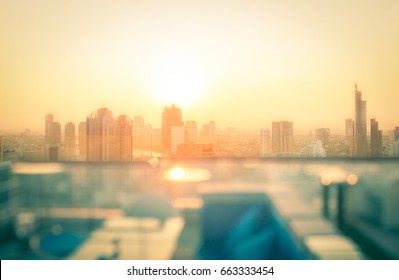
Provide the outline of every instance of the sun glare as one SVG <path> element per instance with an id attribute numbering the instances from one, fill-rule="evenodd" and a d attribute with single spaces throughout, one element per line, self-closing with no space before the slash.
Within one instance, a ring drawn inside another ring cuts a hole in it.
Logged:
<path id="1" fill-rule="evenodd" d="M 151 81 L 151 88 L 156 99 L 165 104 L 176 104 L 182 106 L 187 106 L 195 104 L 201 97 L 204 94 L 206 81 L 202 65 L 195 58 L 179 57 L 174 57 L 172 58 L 158 63 L 154 69 Z"/>
<path id="2" fill-rule="evenodd" d="M 174 180 L 178 181 L 183 179 L 185 176 L 185 172 L 183 168 L 177 167 L 175 168 L 173 168 L 170 172 L 170 177 Z"/>

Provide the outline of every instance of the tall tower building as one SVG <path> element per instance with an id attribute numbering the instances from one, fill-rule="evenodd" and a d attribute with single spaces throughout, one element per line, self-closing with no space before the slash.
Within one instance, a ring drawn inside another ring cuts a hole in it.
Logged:
<path id="1" fill-rule="evenodd" d="M 75 147 L 76 138 L 75 133 L 75 126 L 72 122 L 68 122 L 65 126 L 65 160 L 70 161 L 68 160 L 72 160 L 73 155 Z"/>
<path id="2" fill-rule="evenodd" d="M 49 144 L 51 146 L 56 146 L 60 144 L 61 142 L 61 127 L 60 123 L 56 122 L 54 122 L 53 115 L 48 113 L 45 117 L 45 144 Z"/>
<path id="3" fill-rule="evenodd" d="M 346 119 L 345 126 L 345 130 L 346 140 L 348 147 L 348 153 L 350 157 L 352 157 L 354 156 L 355 138 L 354 125 L 354 121 L 351 119 Z"/>
<path id="4" fill-rule="evenodd" d="M 45 117 L 45 142 L 46 146 L 47 156 L 46 156 L 49 161 L 58 161 L 59 159 L 59 152 L 61 141 L 61 127 L 60 123 L 56 122 L 54 122 L 53 115 L 48 113 Z"/>
<path id="5" fill-rule="evenodd" d="M 194 121 L 186 121 L 185 124 L 185 142 L 188 143 L 197 143 L 197 123 Z"/>
<path id="6" fill-rule="evenodd" d="M 132 161 L 132 148 L 133 126 L 133 121 L 125 115 L 120 115 L 114 125 L 111 134 L 110 153 L 109 160 L 116 161 Z"/>
<path id="7" fill-rule="evenodd" d="M 46 115 L 45 116 L 45 144 L 50 144 L 50 134 L 51 126 L 53 122 L 53 116 L 52 114 L 48 114 Z"/>
<path id="8" fill-rule="evenodd" d="M 88 116 L 86 121 L 87 129 L 86 148 L 87 154 L 86 161 L 110 161 L 111 138 L 114 126 L 114 121 L 112 112 L 104 108 L 102 108 Z"/>
<path id="9" fill-rule="evenodd" d="M 216 142 L 216 129 L 215 122 L 213 121 L 211 121 L 207 124 L 203 124 L 202 127 L 200 134 L 201 142 L 204 143 L 211 143 L 215 144 Z"/>
<path id="10" fill-rule="evenodd" d="M 271 134 L 269 129 L 265 128 L 260 130 L 260 151 L 259 153 L 260 157 L 265 157 L 270 156 L 271 148 Z"/>
<path id="11" fill-rule="evenodd" d="M 394 140 L 395 142 L 399 141 L 399 126 L 396 126 L 393 132 L 394 132 Z"/>
<path id="12" fill-rule="evenodd" d="M 164 109 L 162 115 L 162 156 L 171 156 L 171 151 L 172 131 L 172 127 L 183 127 L 182 116 L 182 110 L 174 105 L 173 104 L 170 108 L 166 107 Z"/>
<path id="13" fill-rule="evenodd" d="M 61 126 L 59 122 L 54 122 L 50 125 L 49 136 L 49 142 L 50 146 L 58 146 L 61 142 Z"/>
<path id="14" fill-rule="evenodd" d="M 357 90 L 357 85 L 355 85 L 355 157 L 363 157 L 367 156 L 367 128 L 366 107 L 366 101 L 362 99 L 362 92 Z"/>
<path id="15" fill-rule="evenodd" d="M 370 147 L 370 155 L 373 157 L 381 157 L 382 155 L 382 131 L 378 129 L 378 123 L 375 119 L 371 119 L 370 122 L 370 135 L 371 133 L 370 142 L 371 140 Z"/>
<path id="16" fill-rule="evenodd" d="M 394 141 L 391 145 L 391 150 L 390 155 L 394 157 L 399 157 L 399 127 L 397 126 L 396 126 L 393 131 L 394 137 Z"/>
<path id="17" fill-rule="evenodd" d="M 210 140 L 210 129 L 209 124 L 203 124 L 201 130 L 200 134 L 200 138 L 202 143 L 208 143 L 210 142 L 209 138 Z"/>
<path id="18" fill-rule="evenodd" d="M 275 153 L 286 153 L 293 152 L 294 147 L 293 136 L 293 123 L 291 122 L 286 121 L 283 121 L 279 122 L 273 122 L 272 125 L 272 152 Z"/>
<path id="19" fill-rule="evenodd" d="M 80 122 L 79 125 L 79 130 L 78 134 L 79 142 L 79 152 L 80 156 L 85 156 L 86 154 L 87 145 L 86 141 L 87 133 L 86 122 Z"/>

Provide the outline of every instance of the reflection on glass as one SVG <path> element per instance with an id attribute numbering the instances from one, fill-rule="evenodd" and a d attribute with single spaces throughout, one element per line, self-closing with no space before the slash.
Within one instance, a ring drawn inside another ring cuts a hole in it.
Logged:
<path id="1" fill-rule="evenodd" d="M 340 259 L 399 259 L 395 246 L 399 243 L 397 214 L 399 205 L 399 183 L 398 163 L 394 161 L 383 161 L 378 164 L 366 161 L 348 162 L 344 160 L 324 162 L 281 160 L 273 161 L 249 160 L 193 160 L 189 161 L 161 159 L 154 168 L 145 162 L 135 163 L 96 164 L 88 163 L 15 163 L 1 168 L 1 211 L 3 219 L 0 252 L 1 259 L 67 259 L 72 258 L 95 259 L 99 258 L 128 259 L 142 258 L 165 259 L 232 259 L 271 258 L 294 259 Z M 329 240 L 336 240 L 345 245 L 345 249 L 325 247 Z M 272 251 L 265 251 L 271 244 L 277 244 Z M 151 222 L 152 228 L 145 226 Z"/>

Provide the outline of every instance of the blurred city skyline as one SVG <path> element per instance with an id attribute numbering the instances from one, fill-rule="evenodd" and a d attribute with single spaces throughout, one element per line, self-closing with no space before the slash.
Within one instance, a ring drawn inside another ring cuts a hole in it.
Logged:
<path id="1" fill-rule="evenodd" d="M 389 131 L 398 125 L 397 105 L 399 100 L 399 84 L 397 80 L 399 65 L 399 1 L 336 1 L 329 3 L 314 1 L 179 1 L 86 1 L 82 2 L 22 1 L 0 1 L 0 78 L 0 131 L 21 131 L 25 128 L 44 133 L 43 116 L 52 112 L 60 123 L 73 122 L 77 124 L 99 108 L 107 107 L 117 115 L 141 116 L 155 127 L 161 127 L 161 112 L 164 107 L 174 104 L 183 109 L 183 120 L 204 123 L 214 120 L 220 128 L 232 127 L 257 130 L 270 126 L 273 121 L 285 120 L 294 122 L 294 129 L 303 132 L 323 127 L 344 132 L 346 119 L 355 117 L 353 87 L 356 82 L 367 103 L 367 123 L 373 118 L 378 119 L 380 130 Z"/>

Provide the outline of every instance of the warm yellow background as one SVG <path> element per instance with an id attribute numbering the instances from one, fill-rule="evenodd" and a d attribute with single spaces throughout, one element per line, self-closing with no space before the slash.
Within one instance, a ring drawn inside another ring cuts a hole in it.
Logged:
<path id="1" fill-rule="evenodd" d="M 343 131 L 345 118 L 354 118 L 353 84 L 357 82 L 367 102 L 368 119 L 377 118 L 382 129 L 392 129 L 399 121 L 399 1 L 379 0 L 336 0 L 332 1 L 264 0 L 200 0 L 196 1 L 180 0 L 124 0 L 116 1 L 94 0 L 86 1 L 0 0 L 0 131 L 29 128 L 33 130 L 44 130 L 44 114 L 53 113 L 63 126 L 67 121 L 79 122 L 99 107 L 106 106 L 117 114 L 140 115 L 155 126 L 160 127 L 162 108 L 174 102 L 183 107 L 183 119 L 203 122 L 216 121 L 218 127 L 232 126 L 258 129 L 270 125 L 273 120 L 294 120 L 294 129 L 307 131 L 321 126 Z M 168 92 L 188 91 L 192 96 L 184 100 L 178 96 L 161 97 Z"/>

